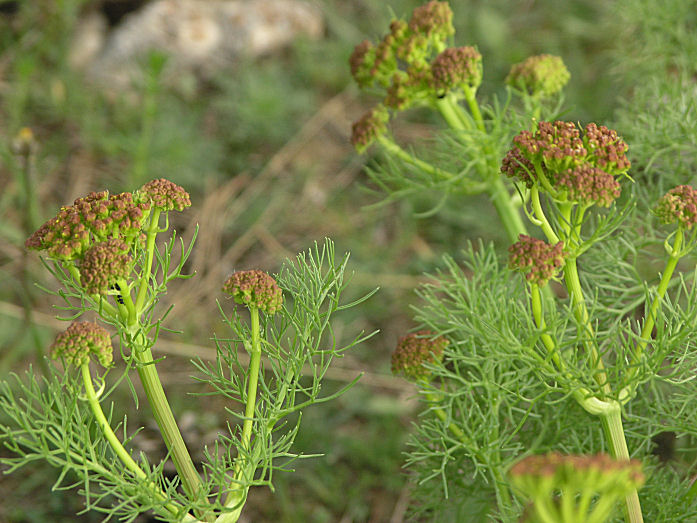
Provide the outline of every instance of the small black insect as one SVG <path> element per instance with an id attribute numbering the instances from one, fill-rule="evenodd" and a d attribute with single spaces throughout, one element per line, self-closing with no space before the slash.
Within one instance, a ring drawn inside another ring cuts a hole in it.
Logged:
<path id="1" fill-rule="evenodd" d="M 116 297 L 117 302 L 122 305 L 124 305 L 124 301 L 122 296 L 119 294 L 117 294 Z M 119 292 L 121 291 L 121 290 L 118 284 L 117 285 L 116 283 L 111 286 L 111 290 L 115 290 Z"/>

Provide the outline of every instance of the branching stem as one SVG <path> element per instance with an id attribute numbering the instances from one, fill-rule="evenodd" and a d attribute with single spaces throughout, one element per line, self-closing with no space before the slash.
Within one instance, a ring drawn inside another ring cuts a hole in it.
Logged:
<path id="1" fill-rule="evenodd" d="M 110 445 L 113 451 L 126 467 L 140 480 L 146 480 L 147 476 L 136 462 L 132 458 L 113 431 L 104 414 L 96 394 L 93 384 L 89 368 L 89 363 L 85 363 L 81 366 L 81 370 L 86 398 L 91 410 L 96 419 L 102 433 Z M 161 502 L 167 501 L 168 497 L 158 487 L 151 482 L 145 482 L 144 485 L 150 492 L 154 498 Z M 170 514 L 176 515 L 183 513 L 183 508 L 171 500 L 162 505 Z"/>

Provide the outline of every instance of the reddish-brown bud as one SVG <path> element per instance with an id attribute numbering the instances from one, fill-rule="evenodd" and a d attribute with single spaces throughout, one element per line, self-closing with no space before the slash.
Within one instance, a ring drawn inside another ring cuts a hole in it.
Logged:
<path id="1" fill-rule="evenodd" d="M 666 194 L 659 199 L 654 211 L 663 224 L 669 224 L 677 222 L 680 226 L 686 229 L 691 229 L 697 222 L 697 190 L 688 185 L 681 185 L 672 189 Z"/>
<path id="2" fill-rule="evenodd" d="M 184 188 L 166 179 L 163 178 L 150 181 L 140 188 L 139 194 L 147 197 L 151 202 L 153 207 L 161 210 L 165 212 L 173 210 L 182 211 L 186 208 L 191 206 L 190 196 Z"/>
<path id="3" fill-rule="evenodd" d="M 523 271 L 528 282 L 541 286 L 545 285 L 563 265 L 565 256 L 563 250 L 563 243 L 559 242 L 555 245 L 551 245 L 541 240 L 524 235 L 519 235 L 519 241 L 509 247 L 509 269 Z"/>
<path id="4" fill-rule="evenodd" d="M 430 376 L 431 372 L 423 363 L 436 363 L 442 361 L 444 348 L 448 345 L 449 341 L 443 337 L 436 337 L 435 333 L 426 330 L 422 330 L 415 333 L 407 335 L 399 339 L 397 346 L 391 357 L 391 367 L 393 374 L 400 374 L 410 380 L 416 381 L 426 379 Z"/>
<path id="5" fill-rule="evenodd" d="M 94 323 L 74 321 L 67 330 L 59 334 L 51 346 L 51 358 L 56 359 L 61 358 L 69 365 L 78 367 L 88 362 L 90 355 L 95 355 L 102 366 L 107 367 L 111 364 L 113 356 L 113 350 L 109 333 L 102 327 Z"/>
<path id="6" fill-rule="evenodd" d="M 269 314 L 274 314 L 281 308 L 283 301 L 282 291 L 273 277 L 262 271 L 258 270 L 249 270 L 247 271 L 240 271 L 233 274 L 227 279 L 223 287 L 223 292 L 232 295 L 236 303 L 244 305 L 248 307 L 254 307 Z"/>

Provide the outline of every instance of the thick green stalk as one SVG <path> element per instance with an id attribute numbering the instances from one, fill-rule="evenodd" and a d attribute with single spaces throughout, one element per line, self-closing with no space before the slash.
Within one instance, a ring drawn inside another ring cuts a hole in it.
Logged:
<path id="1" fill-rule="evenodd" d="M 122 462 L 138 479 L 145 480 L 147 476 L 126 450 L 118 438 L 113 431 L 104 414 L 94 389 L 88 363 L 81 365 L 81 371 L 86 397 L 91 410 L 96 419 L 102 433 L 116 455 Z M 157 486 L 150 482 L 144 484 L 151 493 L 153 497 L 159 501 L 166 501 L 167 497 Z M 175 515 L 182 512 L 182 507 L 171 501 L 164 504 L 164 508 L 170 513 Z"/>
<path id="2" fill-rule="evenodd" d="M 630 459 L 622 424 L 622 410 L 620 404 L 615 402 L 614 408 L 607 410 L 601 417 L 606 437 L 609 443 L 611 455 L 616 459 L 627 461 Z M 643 516 L 637 491 L 635 489 L 627 495 L 624 508 L 625 514 L 625 521 L 628 523 L 643 523 Z"/>
<path id="3" fill-rule="evenodd" d="M 122 290 L 122 296 L 127 313 L 126 321 L 132 338 L 130 347 L 137 364 L 137 370 L 155 419 L 187 495 L 192 499 L 198 499 L 202 496 L 200 479 L 169 405 L 156 368 L 151 350 L 148 346 L 144 333 L 139 332 L 140 322 L 151 274 L 159 219 L 161 213 L 159 209 L 153 209 L 146 232 L 146 262 L 142 269 L 136 303 L 133 302 L 127 287 Z"/>
<path id="4" fill-rule="evenodd" d="M 197 472 L 172 412 L 157 372 L 151 350 L 147 346 L 134 341 L 131 350 L 138 364 L 137 370 L 150 405 L 152 410 L 153 416 L 159 428 L 166 446 L 188 496 L 192 499 L 197 499 L 201 497 L 201 485 L 200 478 Z"/>

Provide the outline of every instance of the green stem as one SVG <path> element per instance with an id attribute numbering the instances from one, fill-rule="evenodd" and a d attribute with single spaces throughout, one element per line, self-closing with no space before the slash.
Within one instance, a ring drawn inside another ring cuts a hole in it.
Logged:
<path id="1" fill-rule="evenodd" d="M 259 311 L 257 307 L 250 306 L 251 332 L 251 341 L 250 360 L 248 372 L 247 393 L 245 408 L 245 416 L 241 438 L 241 450 L 235 465 L 234 477 L 231 490 L 224 503 L 228 507 L 234 506 L 238 508 L 225 519 L 220 521 L 231 522 L 236 521 L 245 502 L 248 487 L 242 487 L 245 471 L 243 455 L 251 455 L 251 438 L 254 422 L 258 384 L 258 380 L 261 363 L 260 329 L 259 320 Z M 231 520 L 232 514 L 236 514 L 235 518 Z"/>
<path id="2" fill-rule="evenodd" d="M 533 284 L 530 286 L 531 296 L 531 308 L 534 320 L 538 328 L 542 331 L 546 328 L 543 311 L 543 302 L 541 298 L 541 290 L 537 284 Z M 565 372 L 565 365 L 560 355 L 555 342 L 549 334 L 543 332 L 541 336 L 541 340 L 545 346 L 553 361 L 559 371 Z"/>
<path id="3" fill-rule="evenodd" d="M 545 214 L 541 204 L 538 187 L 535 185 L 530 190 L 530 197 L 534 215 L 539 224 L 540 227 L 550 243 L 557 244 L 560 240 L 552 228 Z"/>
<path id="4" fill-rule="evenodd" d="M 476 124 L 478 129 L 482 132 L 486 133 L 486 128 L 478 103 L 476 99 L 476 89 L 467 87 L 465 87 L 464 91 L 466 100 L 471 113 L 474 120 Z"/>
<path id="5" fill-rule="evenodd" d="M 527 235 L 527 230 L 518 210 L 511 197 L 509 192 L 500 176 L 496 176 L 488 185 L 488 193 L 506 232 L 508 238 L 511 243 L 518 241 L 520 235 Z"/>
<path id="6" fill-rule="evenodd" d="M 578 270 L 575 258 L 570 258 L 566 260 L 564 267 L 564 273 L 567 289 L 571 297 L 575 316 L 577 321 L 586 332 L 588 338 L 584 344 L 591 355 L 594 371 L 594 378 L 606 395 L 610 396 L 612 392 L 605 370 L 603 362 L 595 344 L 595 336 L 593 328 L 590 321 L 579 279 Z"/>
<path id="7" fill-rule="evenodd" d="M 167 399 L 158 374 L 150 348 L 143 344 L 133 340 L 131 348 L 134 357 L 138 363 L 137 370 L 153 414 L 171 458 L 180 477 L 185 491 L 190 498 L 195 500 L 201 498 L 201 484 L 200 479 L 176 422 Z"/>
<path id="8" fill-rule="evenodd" d="M 114 452 L 126 467 L 129 470 L 140 480 L 146 480 L 147 476 L 123 446 L 121 442 L 113 431 L 104 414 L 96 394 L 93 384 L 88 363 L 84 363 L 81 367 L 81 372 L 85 391 L 88 403 L 92 412 L 96 419 L 100 429 Z M 144 486 L 149 490 L 154 499 L 163 502 L 168 499 L 166 495 L 151 482 L 144 482 Z M 166 510 L 171 514 L 177 515 L 182 513 L 183 508 L 174 502 L 170 501 L 163 505 Z"/>
<path id="9" fill-rule="evenodd" d="M 618 460 L 629 461 L 629 455 L 622 423 L 622 410 L 620 404 L 615 402 L 615 408 L 608 409 L 601 417 L 605 434 L 609 444 L 611 455 Z M 643 516 L 637 491 L 634 489 L 626 496 L 625 511 L 625 521 L 628 523 L 643 523 Z"/>
<path id="10" fill-rule="evenodd" d="M 435 106 L 447 123 L 452 129 L 461 131 L 470 129 L 471 127 L 468 121 L 459 114 L 461 110 L 460 107 L 450 94 L 448 94 L 442 98 L 435 99 Z"/>
<path id="11" fill-rule="evenodd" d="M 632 366 L 629 371 L 630 382 L 631 384 L 631 378 L 635 376 L 638 371 L 638 366 L 651 337 L 660 304 L 662 303 L 681 255 L 682 244 L 684 236 L 682 228 L 680 226 L 676 233 L 674 242 L 672 248 L 672 253 L 667 262 L 657 289 L 657 293 L 652 302 L 638 341 L 637 342 L 632 360 Z M 630 385 L 631 389 L 628 392 L 626 398 L 627 400 L 632 396 L 635 387 Z M 619 397 L 625 399 L 624 394 Z"/>
<path id="12" fill-rule="evenodd" d="M 152 270 L 156 237 L 159 230 L 158 226 L 161 213 L 161 209 L 155 208 L 151 211 L 149 226 L 146 230 L 146 262 L 142 270 L 138 292 L 136 299 L 135 306 L 136 315 L 139 315 L 144 305 L 146 297 Z M 137 321 L 135 317 L 130 321 Z"/>

